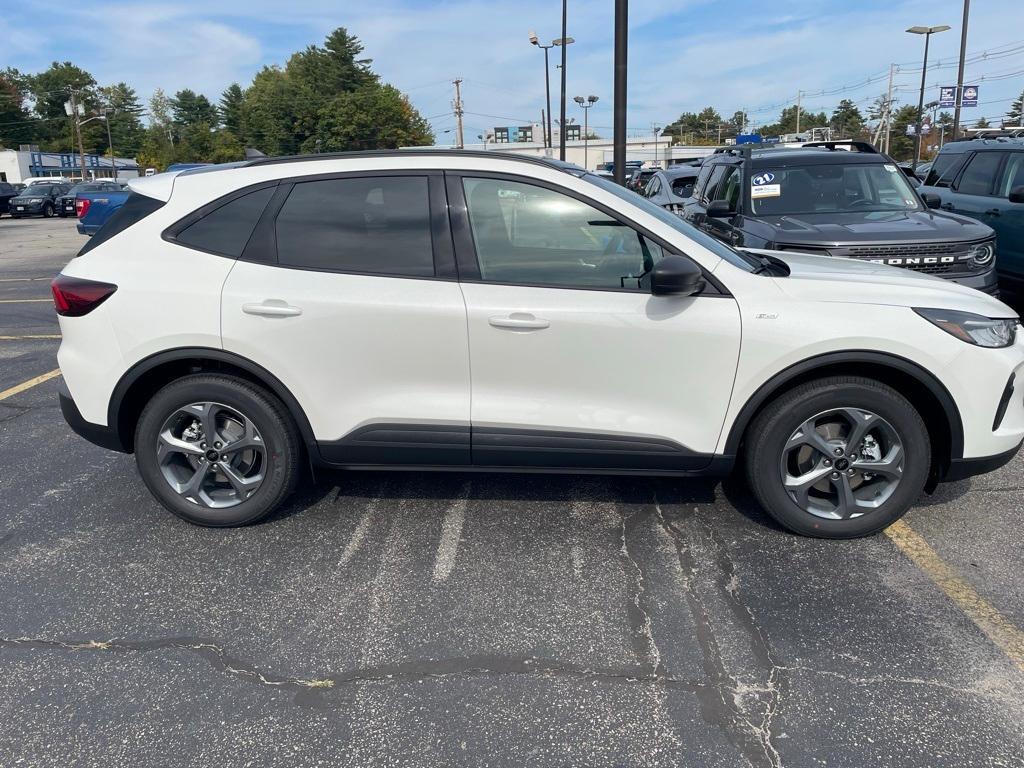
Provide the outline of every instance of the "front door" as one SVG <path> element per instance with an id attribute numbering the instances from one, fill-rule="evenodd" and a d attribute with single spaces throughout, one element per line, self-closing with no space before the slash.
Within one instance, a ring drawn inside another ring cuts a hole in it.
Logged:
<path id="1" fill-rule="evenodd" d="M 462 287 L 468 313 L 472 390 L 473 462 L 478 465 L 678 471 L 701 469 L 709 463 L 721 431 L 736 370 L 740 337 L 739 311 L 732 297 L 711 294 L 685 298 L 651 296 L 646 275 L 667 250 L 616 216 L 553 187 L 497 177 L 448 177 L 461 268 L 471 261 L 475 271 L 462 269 Z"/>

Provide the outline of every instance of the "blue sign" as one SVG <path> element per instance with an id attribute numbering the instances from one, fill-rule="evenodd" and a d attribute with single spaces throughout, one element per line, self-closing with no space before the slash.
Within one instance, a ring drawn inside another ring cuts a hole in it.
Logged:
<path id="1" fill-rule="evenodd" d="M 978 100 L 979 88 L 975 85 L 964 85 L 961 103 L 963 107 L 978 107 Z"/>
<path id="2" fill-rule="evenodd" d="M 738 134 L 736 137 L 736 145 L 752 143 L 762 143 L 762 138 L 760 134 Z"/>
<path id="3" fill-rule="evenodd" d="M 781 138 L 776 136 L 776 137 L 763 137 L 763 143 L 770 144 L 777 144 L 781 142 Z"/>
<path id="4" fill-rule="evenodd" d="M 951 108 L 955 107 L 955 102 L 956 86 L 944 86 L 940 87 L 939 106 L 941 108 Z"/>

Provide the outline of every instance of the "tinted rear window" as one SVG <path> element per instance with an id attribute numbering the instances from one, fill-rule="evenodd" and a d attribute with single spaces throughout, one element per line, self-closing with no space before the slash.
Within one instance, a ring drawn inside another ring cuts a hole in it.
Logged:
<path id="1" fill-rule="evenodd" d="M 130 193 L 124 204 L 114 212 L 98 231 L 86 243 L 77 255 L 81 256 L 140 221 L 163 206 L 165 202 L 135 193 Z"/>
<path id="2" fill-rule="evenodd" d="M 175 241 L 183 245 L 214 253 L 237 257 L 241 255 L 265 207 L 276 190 L 276 186 L 269 186 L 233 199 L 210 212 L 175 235 Z"/>
<path id="3" fill-rule="evenodd" d="M 375 178 L 345 178 L 296 183 L 276 219 L 277 258 L 281 265 L 301 268 L 401 276 L 434 276 L 434 266 L 430 222 L 428 178 L 420 176 L 387 176 Z"/>
<path id="4" fill-rule="evenodd" d="M 940 153 L 931 167 L 924 183 L 928 186 L 943 187 L 949 187 L 962 165 L 967 153 Z"/>

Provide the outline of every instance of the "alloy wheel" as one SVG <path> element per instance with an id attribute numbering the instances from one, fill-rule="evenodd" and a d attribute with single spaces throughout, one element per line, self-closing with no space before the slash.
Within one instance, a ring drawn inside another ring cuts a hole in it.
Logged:
<path id="1" fill-rule="evenodd" d="M 823 412 L 807 420 L 794 431 L 784 446 L 780 460 L 780 473 L 784 488 L 793 502 L 806 512 L 825 519 L 846 519 L 860 517 L 883 505 L 894 493 L 903 476 L 905 454 L 900 436 L 889 422 L 873 412 L 861 408 L 843 407 Z"/>
<path id="2" fill-rule="evenodd" d="M 263 483 L 267 467 L 266 446 L 258 430 L 251 420 L 235 408 L 212 402 L 197 402 L 178 408 L 165 421 L 158 434 L 156 448 L 158 464 L 164 478 L 173 491 L 191 503 L 214 509 L 236 506 L 252 496 Z"/>

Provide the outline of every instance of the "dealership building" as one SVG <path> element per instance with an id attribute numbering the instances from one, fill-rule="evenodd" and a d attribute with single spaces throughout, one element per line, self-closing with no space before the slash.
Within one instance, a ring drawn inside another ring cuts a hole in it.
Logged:
<path id="1" fill-rule="evenodd" d="M 58 153 L 42 152 L 35 148 L 25 147 L 17 150 L 11 149 L 0 150 L 0 180 L 12 183 L 24 183 L 33 178 L 46 177 L 57 177 L 79 181 L 82 177 L 81 155 L 77 153 Z M 125 179 L 139 177 L 139 167 L 133 158 L 113 158 L 99 155 L 85 154 L 86 179 L 105 178 L 113 178 L 116 170 L 116 177 Z"/>

